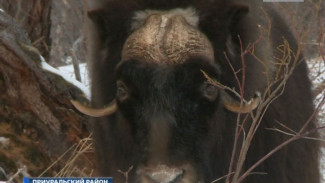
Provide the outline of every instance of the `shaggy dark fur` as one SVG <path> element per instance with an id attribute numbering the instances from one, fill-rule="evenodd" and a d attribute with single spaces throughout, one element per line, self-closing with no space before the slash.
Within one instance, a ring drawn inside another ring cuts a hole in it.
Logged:
<path id="1" fill-rule="evenodd" d="M 202 95 L 202 84 L 206 81 L 199 69 L 204 70 L 212 77 L 218 80 L 223 84 L 238 89 L 234 75 L 225 56 L 225 52 L 241 80 L 241 70 L 239 35 L 244 48 L 258 39 L 260 34 L 257 24 L 267 29 L 267 21 L 259 6 L 263 6 L 271 19 L 270 45 L 267 41 L 267 32 L 264 32 L 262 40 L 255 45 L 255 54 L 264 61 L 259 63 L 250 53 L 245 56 L 246 73 L 245 78 L 245 98 L 249 99 L 257 91 L 264 92 L 267 86 L 267 76 L 274 78 L 277 69 L 272 62 L 274 57 L 282 55 L 276 48 L 283 43 L 284 38 L 289 41 L 291 48 L 294 52 L 297 48 L 295 39 L 289 28 L 277 12 L 270 6 L 259 2 L 263 0 L 235 2 L 228 0 L 114 0 L 100 5 L 100 9 L 92 11 L 88 14 L 93 21 L 89 47 L 90 57 L 92 89 L 92 99 L 94 107 L 101 107 L 113 100 L 116 93 L 116 81 L 121 80 L 127 85 L 131 98 L 125 102 L 119 102 L 119 111 L 112 116 L 93 119 L 93 130 L 99 174 L 103 176 L 113 176 L 115 183 L 124 182 L 124 176 L 116 170 L 125 171 L 134 166 L 129 176 L 129 183 L 135 182 L 135 172 L 138 167 L 146 164 L 148 157 L 149 129 L 152 123 L 167 122 L 168 130 L 168 162 L 174 165 L 188 163 L 194 167 L 199 181 L 204 182 L 210 182 L 227 174 L 233 145 L 234 134 L 237 115 L 225 109 L 222 105 L 219 97 L 213 102 L 206 100 Z M 130 32 L 130 25 L 134 11 L 149 9 L 163 10 L 190 6 L 195 7 L 200 18 L 199 28 L 209 39 L 214 46 L 216 66 L 200 59 L 193 59 L 181 64 L 170 66 L 145 63 L 137 60 L 131 60 L 117 66 L 121 58 L 121 49 Z M 289 136 L 265 129 L 276 127 L 281 128 L 277 122 L 283 123 L 289 128 L 298 131 L 314 111 L 309 81 L 307 75 L 306 64 L 301 57 L 281 96 L 272 103 L 265 114 L 251 146 L 244 167 L 244 171 L 278 145 L 285 141 Z M 267 173 L 250 175 L 244 182 L 249 183 L 319 183 L 318 156 L 319 145 L 316 141 L 306 140 L 299 140 L 290 144 L 269 158 L 253 171 Z M 315 129 L 315 124 L 311 123 L 307 129 Z"/>

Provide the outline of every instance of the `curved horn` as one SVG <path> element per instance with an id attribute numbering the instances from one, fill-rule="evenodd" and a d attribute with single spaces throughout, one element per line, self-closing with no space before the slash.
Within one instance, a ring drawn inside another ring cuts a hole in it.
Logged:
<path id="1" fill-rule="evenodd" d="M 116 102 L 115 100 L 108 105 L 107 107 L 101 108 L 95 109 L 97 108 L 93 108 L 86 106 L 75 100 L 70 100 L 74 107 L 79 111 L 84 114 L 89 115 L 87 116 L 97 117 L 101 117 L 110 115 L 116 112 L 117 111 L 117 107 Z"/>
<path id="2" fill-rule="evenodd" d="M 258 92 L 257 91 L 255 95 L 249 102 L 244 101 L 241 106 L 241 102 L 235 100 L 225 92 L 221 92 L 223 93 L 222 98 L 224 107 L 230 111 L 237 113 L 248 113 L 253 111 L 259 104 L 261 100 L 261 94 Z"/>

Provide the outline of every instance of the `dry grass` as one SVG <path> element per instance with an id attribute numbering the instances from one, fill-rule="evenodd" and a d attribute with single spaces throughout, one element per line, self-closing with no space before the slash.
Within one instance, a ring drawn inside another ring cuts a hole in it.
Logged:
<path id="1" fill-rule="evenodd" d="M 80 140 L 78 144 L 75 144 L 72 146 L 55 161 L 45 170 L 38 176 L 41 177 L 53 167 L 58 164 L 63 164 L 63 166 L 60 171 L 56 173 L 54 177 L 91 177 L 93 174 L 93 169 L 92 167 L 82 166 L 85 164 L 82 162 L 80 162 L 81 156 L 84 161 L 84 156 L 87 156 L 87 154 L 91 153 L 92 155 L 93 151 L 93 147 L 91 135 L 88 137 Z M 87 164 L 92 164 L 88 158 L 85 158 L 90 162 L 86 163 Z"/>

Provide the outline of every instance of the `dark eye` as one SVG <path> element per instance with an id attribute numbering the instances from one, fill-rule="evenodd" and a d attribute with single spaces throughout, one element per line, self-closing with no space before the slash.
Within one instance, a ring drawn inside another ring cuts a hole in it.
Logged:
<path id="1" fill-rule="evenodd" d="M 117 91 L 116 96 L 119 101 L 122 102 L 126 101 L 129 97 L 129 93 L 128 89 L 125 84 L 121 81 L 117 81 Z"/>
<path id="2" fill-rule="evenodd" d="M 205 82 L 202 86 L 201 90 L 204 97 L 210 101 L 212 102 L 213 101 L 217 98 L 218 94 L 218 90 L 217 86 L 211 84 L 207 82 Z"/>

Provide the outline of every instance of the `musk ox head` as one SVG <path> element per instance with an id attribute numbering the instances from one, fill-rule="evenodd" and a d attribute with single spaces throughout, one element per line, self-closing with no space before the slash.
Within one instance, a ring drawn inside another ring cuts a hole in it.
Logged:
<path id="1" fill-rule="evenodd" d="M 119 161 L 134 167 L 130 176 L 133 182 L 199 182 L 204 180 L 200 172 L 213 161 L 207 158 L 214 151 L 213 147 L 220 138 L 216 135 L 220 129 L 216 129 L 214 121 L 224 119 L 225 110 L 240 113 L 253 111 L 259 103 L 257 98 L 251 102 L 242 104 L 238 101 L 234 100 L 221 88 L 208 81 L 203 72 L 217 81 L 220 76 L 220 71 L 214 57 L 213 46 L 206 36 L 199 30 L 197 18 L 194 9 L 176 10 L 169 11 L 142 11 L 137 13 L 132 24 L 132 32 L 125 41 L 121 53 L 121 59 L 115 69 L 116 89 L 115 99 L 108 106 L 98 109 L 86 107 L 75 101 L 72 102 L 79 111 L 93 117 L 115 116 L 110 128 L 119 131 L 118 142 L 129 141 L 127 152 L 114 152 L 111 158 L 113 162 L 112 166 L 118 167 Z M 127 160 L 118 160 L 118 153 L 128 154 Z"/>
<path id="2" fill-rule="evenodd" d="M 205 35 L 198 30 L 197 23 L 199 22 L 191 19 L 196 19 L 195 11 L 190 8 L 185 10 L 179 9 L 165 12 L 155 11 L 140 12 L 138 16 L 139 20 L 135 21 L 133 26 L 134 32 L 129 36 L 124 45 L 121 56 L 122 58 L 116 70 L 123 70 L 123 65 L 146 66 L 157 66 L 159 70 L 167 69 L 167 67 L 175 67 L 183 65 L 196 65 L 195 62 L 199 65 L 205 65 L 208 70 L 214 70 L 213 76 L 216 80 L 219 71 L 214 59 L 214 55 L 212 45 Z M 233 100 L 225 93 L 219 89 L 205 77 L 204 87 L 202 90 L 210 90 L 202 92 L 209 92 L 204 96 L 213 101 L 219 92 L 223 94 L 222 100 L 225 107 L 231 111 L 241 113 L 247 113 L 257 108 L 258 100 L 253 100 L 247 103 L 241 104 Z M 112 114 L 118 110 L 116 100 L 105 108 L 99 109 L 89 108 L 76 101 L 72 101 L 76 108 L 87 115 L 95 117 L 99 117 Z M 118 90 L 117 91 L 117 99 L 122 99 L 126 100 L 128 91 L 124 90 L 126 87 L 123 81 L 117 81 Z M 204 76 L 205 69 L 197 67 L 196 71 L 201 71 L 197 74 Z M 207 96 L 213 94 L 213 90 L 216 96 Z M 126 70 L 131 70 L 128 66 Z M 125 98 L 121 97 L 122 93 Z M 151 72 L 154 72 L 154 67 Z M 136 67 L 132 69 L 138 69 Z"/>

